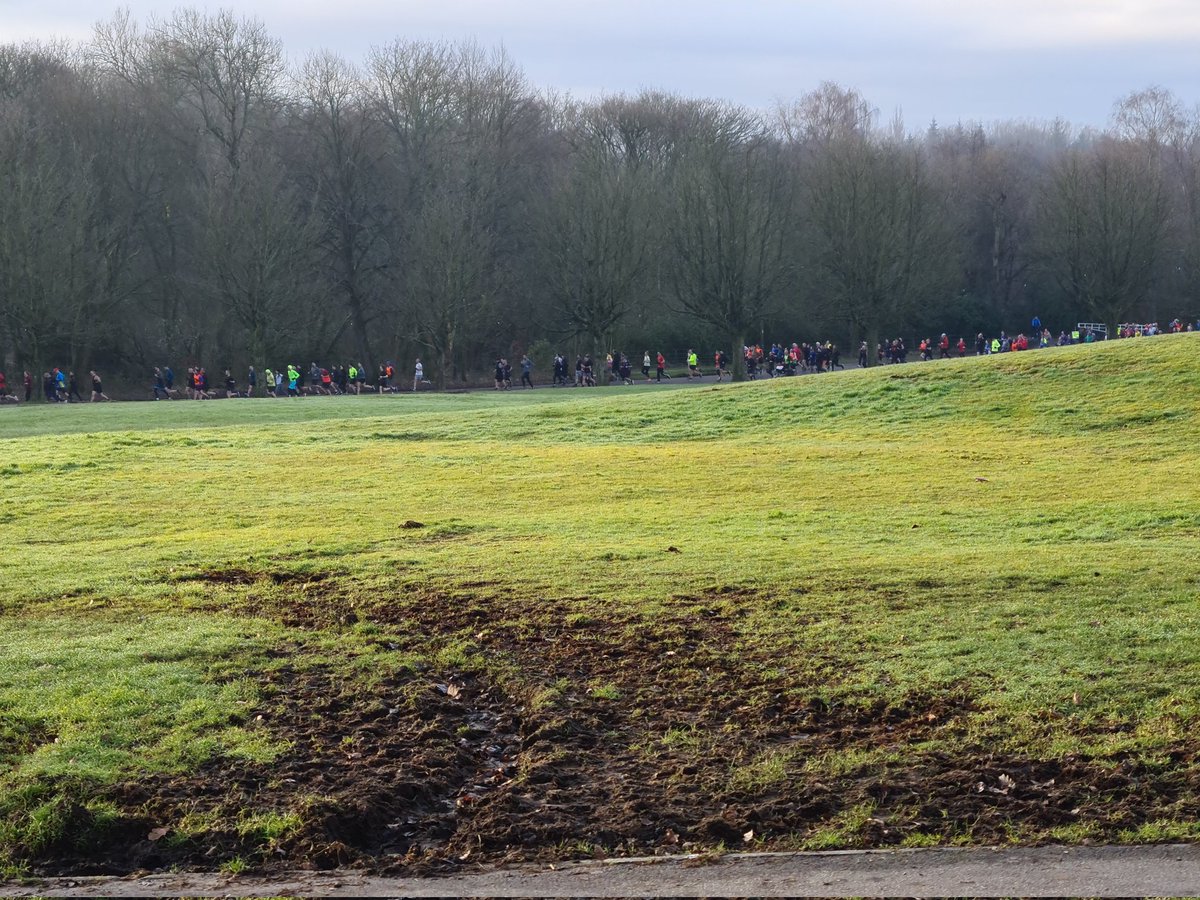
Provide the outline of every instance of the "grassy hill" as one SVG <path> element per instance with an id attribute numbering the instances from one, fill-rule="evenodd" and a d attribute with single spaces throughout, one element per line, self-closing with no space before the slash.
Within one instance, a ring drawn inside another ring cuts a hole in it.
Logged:
<path id="1" fill-rule="evenodd" d="M 126 871 L 133 867 L 388 864 L 729 847 L 816 847 L 1195 838 L 1200 661 L 1198 592 L 1200 336 L 1186 335 L 757 383 L 656 392 L 652 389 L 0 408 L 0 625 L 0 857 L 12 868 Z"/>

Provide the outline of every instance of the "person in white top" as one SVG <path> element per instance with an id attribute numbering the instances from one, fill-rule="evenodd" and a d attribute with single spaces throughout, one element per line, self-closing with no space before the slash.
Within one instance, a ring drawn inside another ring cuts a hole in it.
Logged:
<path id="1" fill-rule="evenodd" d="M 423 364 L 419 358 L 415 362 L 413 389 L 415 393 L 418 389 L 419 385 L 423 383 L 431 383 L 424 378 Z"/>

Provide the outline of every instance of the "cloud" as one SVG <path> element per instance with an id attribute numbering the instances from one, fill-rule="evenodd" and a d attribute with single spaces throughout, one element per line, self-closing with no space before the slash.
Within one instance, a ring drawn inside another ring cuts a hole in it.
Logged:
<path id="1" fill-rule="evenodd" d="M 887 117 L 900 107 L 911 124 L 1020 117 L 1048 119 L 1059 115 L 1086 124 L 1103 125 L 1117 96 L 1150 83 L 1162 83 L 1190 103 L 1200 97 L 1200 73 L 1192 62 L 1200 31 L 1200 2 L 1177 0 L 1009 0 L 984 4 L 973 0 L 721 0 L 361 0 L 223 0 L 242 14 L 261 18 L 294 60 L 317 48 L 329 48 L 353 60 L 393 38 L 475 40 L 486 47 L 503 45 L 535 84 L 584 96 L 654 87 L 689 95 L 715 96 L 759 107 L 809 91 L 824 79 L 859 88 Z M 0 0 L 0 41 L 56 35 L 86 40 L 94 21 L 112 13 L 85 0 Z M 125 0 L 135 18 L 143 22 L 191 0 Z M 222 0 L 196 0 L 193 6 L 215 8 Z"/>
<path id="2" fill-rule="evenodd" d="M 975 47 L 1013 48 L 1098 46 L 1164 41 L 1173 43 L 1200 39 L 1200 6 L 1192 0 L 1021 0 L 1009 0 L 1003 3 L 973 3 L 960 0 L 904 0 L 897 4 L 885 4 L 891 9 L 908 7 L 918 19 L 952 29 L 955 36 Z"/>

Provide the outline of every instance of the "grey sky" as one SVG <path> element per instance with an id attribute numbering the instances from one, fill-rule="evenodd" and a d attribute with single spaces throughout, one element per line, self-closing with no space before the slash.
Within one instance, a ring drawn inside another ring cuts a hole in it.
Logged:
<path id="1" fill-rule="evenodd" d="M 244 0 L 226 5 L 263 20 L 295 59 L 321 46 L 359 60 L 370 46 L 396 37 L 474 39 L 486 46 L 503 44 L 535 84 L 583 96 L 653 87 L 688 95 L 720 97 L 758 107 L 799 95 L 826 79 L 859 89 L 887 120 L 899 108 L 911 129 L 931 121 L 1064 118 L 1079 124 L 1103 126 L 1117 97 L 1154 83 L 1172 89 L 1189 107 L 1200 100 L 1200 73 L 1195 49 L 1200 38 L 1200 4 L 1194 0 L 908 0 L 744 0 L 737 2 L 662 0 L 390 0 Z M 56 37 L 86 39 L 95 20 L 109 17 L 115 9 L 82 0 L 0 0 L 0 41 Z M 179 5 L 216 9 L 216 4 L 131 0 L 126 4 L 139 22 Z"/>

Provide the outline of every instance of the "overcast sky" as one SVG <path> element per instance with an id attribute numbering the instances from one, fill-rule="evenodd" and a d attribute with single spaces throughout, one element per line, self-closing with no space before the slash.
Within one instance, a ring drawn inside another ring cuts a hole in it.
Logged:
<path id="1" fill-rule="evenodd" d="M 1078 125 L 1105 125 L 1117 97 L 1154 83 L 1171 89 L 1191 108 L 1200 98 L 1200 71 L 1196 49 L 1200 36 L 1200 0 L 845 0 L 483 0 L 242 0 L 224 5 L 262 20 L 295 60 L 314 49 L 329 48 L 357 61 L 369 47 L 395 38 L 474 39 L 487 46 L 503 44 L 535 84 L 582 96 L 656 88 L 692 96 L 720 97 L 760 108 L 799 95 L 826 79 L 859 89 L 887 120 L 900 109 L 908 127 L 1019 118 L 1047 120 L 1060 116 Z M 117 10 L 89 0 L 0 0 L 0 41 L 88 37 L 95 21 Z M 131 0 L 125 4 L 140 22 L 181 5 L 213 10 L 222 5 Z"/>

